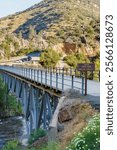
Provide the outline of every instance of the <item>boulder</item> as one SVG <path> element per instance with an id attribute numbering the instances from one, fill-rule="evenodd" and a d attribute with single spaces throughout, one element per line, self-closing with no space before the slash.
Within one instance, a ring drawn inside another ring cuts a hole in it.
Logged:
<path id="1" fill-rule="evenodd" d="M 59 113 L 58 118 L 59 118 L 59 122 L 65 122 L 71 120 L 73 118 L 71 112 L 70 108 L 67 106 L 63 108 L 62 108 Z"/>

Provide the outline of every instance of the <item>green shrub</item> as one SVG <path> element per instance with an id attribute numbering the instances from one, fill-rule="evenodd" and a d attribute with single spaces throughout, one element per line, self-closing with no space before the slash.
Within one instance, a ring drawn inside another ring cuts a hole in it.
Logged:
<path id="1" fill-rule="evenodd" d="M 22 114 L 22 109 L 21 105 L 16 99 L 13 95 L 9 94 L 8 97 L 6 104 L 7 102 L 6 106 L 8 113 L 9 111 L 10 116 L 13 116 Z"/>
<path id="2" fill-rule="evenodd" d="M 14 43 L 13 43 L 16 50 L 19 49 L 19 43 L 14 41 Z"/>
<path id="3" fill-rule="evenodd" d="M 100 60 L 101 59 L 97 58 L 94 63 L 95 63 L 95 67 L 94 76 L 94 80 L 100 81 L 99 80 L 99 76 L 100 64 Z"/>
<path id="4" fill-rule="evenodd" d="M 40 150 L 62 150 L 60 145 L 58 143 L 54 142 L 49 142 L 46 146 L 42 146 L 44 147 L 37 149 Z"/>
<path id="5" fill-rule="evenodd" d="M 68 65 L 72 67 L 76 67 L 78 62 L 77 57 L 76 58 L 75 54 L 71 54 L 67 56 L 64 58 L 64 60 Z"/>
<path id="6" fill-rule="evenodd" d="M 60 30 L 57 32 L 57 36 L 62 37 L 66 36 L 65 35 L 65 34 L 64 30 Z"/>
<path id="7" fill-rule="evenodd" d="M 20 103 L 16 100 L 15 96 L 11 95 L 13 94 L 8 93 L 8 91 L 7 87 L 4 83 L 1 77 L 0 80 L 0 107 L 3 112 L 7 115 L 11 116 L 18 115 L 22 113 L 22 108 Z"/>
<path id="8" fill-rule="evenodd" d="M 3 46 L 5 57 L 9 59 L 10 57 L 10 45 L 8 43 L 4 43 Z"/>
<path id="9" fill-rule="evenodd" d="M 89 60 L 86 55 L 83 54 L 85 53 L 76 53 L 76 58 L 77 56 L 78 63 L 89 63 Z"/>
<path id="10" fill-rule="evenodd" d="M 6 102 L 7 96 L 6 98 L 7 88 L 5 84 L 4 85 L 2 78 L 0 78 L 0 107 L 3 111 L 5 108 Z"/>
<path id="11" fill-rule="evenodd" d="M 21 150 L 21 147 L 19 147 L 19 142 L 16 140 L 12 140 L 14 141 L 10 141 L 4 146 L 3 146 L 2 150 Z"/>
<path id="12" fill-rule="evenodd" d="M 20 50 L 16 52 L 16 56 L 20 56 L 25 55 L 29 53 L 35 51 L 31 48 L 27 48 L 23 49 L 20 49 Z"/>
<path id="13" fill-rule="evenodd" d="M 41 54 L 39 62 L 42 66 L 46 68 L 51 67 L 55 67 L 60 58 L 60 55 L 55 51 L 51 49 L 46 50 L 44 53 Z"/>
<path id="14" fill-rule="evenodd" d="M 87 126 L 82 132 L 77 134 L 74 139 L 73 139 L 68 147 L 65 148 L 68 150 L 99 150 L 100 148 L 100 119 L 99 115 L 95 115 L 89 122 Z"/>
<path id="15" fill-rule="evenodd" d="M 27 148 L 24 150 L 62 150 L 60 145 L 58 143 L 54 142 L 49 142 L 48 144 L 40 148 L 41 147 L 37 148 Z M 20 144 L 17 140 L 13 140 L 15 141 L 10 141 L 4 146 L 3 146 L 2 150 L 22 150 L 22 148 Z"/>
<path id="16" fill-rule="evenodd" d="M 40 128 L 32 132 L 29 138 L 29 141 L 28 141 L 30 145 L 35 141 L 42 137 L 46 136 L 46 131 Z"/>
<path id="17" fill-rule="evenodd" d="M 95 70 L 100 70 L 100 59 L 96 59 L 95 64 Z"/>
<path id="18" fill-rule="evenodd" d="M 69 55 L 65 57 L 64 56 L 64 61 L 70 66 L 76 68 L 78 63 L 86 63 L 87 62 L 88 64 L 89 61 L 87 57 L 83 54 L 76 53 L 75 55 L 74 53 Z"/>

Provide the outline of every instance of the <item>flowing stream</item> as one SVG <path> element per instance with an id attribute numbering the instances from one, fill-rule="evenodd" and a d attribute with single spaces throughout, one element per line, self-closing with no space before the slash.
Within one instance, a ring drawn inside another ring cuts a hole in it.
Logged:
<path id="1" fill-rule="evenodd" d="M 0 119 L 0 149 L 2 149 L 2 146 L 7 142 L 13 140 L 13 139 L 18 140 L 22 143 L 21 144 L 25 146 L 26 144 L 27 146 L 27 141 L 28 137 L 27 139 L 28 135 L 27 132 L 25 119 L 23 117 L 19 116 L 20 117 L 13 117 L 5 119 Z"/>

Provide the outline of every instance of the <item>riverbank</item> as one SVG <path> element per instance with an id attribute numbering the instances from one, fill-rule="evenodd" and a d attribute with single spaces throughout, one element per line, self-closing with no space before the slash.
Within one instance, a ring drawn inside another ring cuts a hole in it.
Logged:
<path id="1" fill-rule="evenodd" d="M 21 142 L 22 145 L 26 145 L 27 137 L 26 121 L 25 120 L 22 116 L 16 116 L 18 117 L 14 116 L 16 117 L 4 118 L 6 119 L 0 119 L 0 150 L 4 144 L 5 145 L 8 141 L 17 140 L 20 142 Z"/>

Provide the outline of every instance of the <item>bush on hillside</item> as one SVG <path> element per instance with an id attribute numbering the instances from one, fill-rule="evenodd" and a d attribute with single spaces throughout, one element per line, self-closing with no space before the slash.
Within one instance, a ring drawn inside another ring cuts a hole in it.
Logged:
<path id="1" fill-rule="evenodd" d="M 52 142 L 50 142 L 46 145 L 36 150 L 62 150 L 60 145 L 58 143 L 54 142 L 50 141 Z"/>
<path id="2" fill-rule="evenodd" d="M 48 144 L 38 148 L 28 148 L 28 147 L 24 149 L 27 150 L 62 150 L 60 145 L 58 143 L 51 141 L 52 142 L 48 142 Z M 14 141 L 10 141 L 6 144 L 4 145 L 6 146 L 3 146 L 2 150 L 22 150 L 22 148 L 20 144 L 17 140 L 12 140 Z"/>
<path id="3" fill-rule="evenodd" d="M 22 108 L 20 102 L 16 100 L 16 97 L 12 96 L 14 95 L 8 94 L 8 97 L 6 103 L 6 109 L 10 116 L 13 116 L 22 114 Z"/>
<path id="4" fill-rule="evenodd" d="M 20 49 L 20 50 L 16 52 L 16 56 L 20 56 L 25 55 L 29 53 L 35 51 L 31 48 L 27 48 L 23 49 Z"/>
<path id="5" fill-rule="evenodd" d="M 44 53 L 41 54 L 39 62 L 42 66 L 46 68 L 51 67 L 55 67 L 60 58 L 60 55 L 55 51 L 51 49 L 46 50 Z"/>
<path id="6" fill-rule="evenodd" d="M 86 63 L 87 62 L 88 64 L 89 61 L 87 57 L 83 54 L 75 53 L 77 54 L 71 53 L 73 54 L 67 55 L 68 56 L 64 57 L 64 61 L 70 66 L 76 68 L 78 63 Z"/>
<path id="7" fill-rule="evenodd" d="M 16 97 L 9 93 L 8 92 L 7 86 L 5 85 L 1 77 L 0 79 L 0 110 L 7 116 L 11 116 L 18 115 L 22 113 L 22 109 L 21 105 L 16 99 Z M 3 117 L 2 115 L 1 117 Z"/>
<path id="8" fill-rule="evenodd" d="M 7 88 L 5 84 L 4 85 L 2 78 L 0 78 L 0 108 L 4 110 L 5 109 L 5 105 L 7 97 L 6 98 Z"/>
<path id="9" fill-rule="evenodd" d="M 69 66 L 73 67 L 76 67 L 78 62 L 77 57 L 76 58 L 75 54 L 71 54 L 69 55 L 65 57 L 64 56 L 64 60 Z"/>
<path id="10" fill-rule="evenodd" d="M 21 150 L 21 146 L 20 148 L 19 143 L 17 140 L 12 140 L 14 141 L 10 141 L 4 146 L 3 146 L 2 150 Z"/>
<path id="11" fill-rule="evenodd" d="M 29 138 L 29 143 L 30 145 L 34 143 L 32 142 L 34 142 L 40 138 L 46 136 L 46 131 L 40 128 L 32 132 Z"/>
<path id="12" fill-rule="evenodd" d="M 89 63 L 89 59 L 87 57 L 84 53 L 76 53 L 76 58 L 77 56 L 78 63 Z"/>

